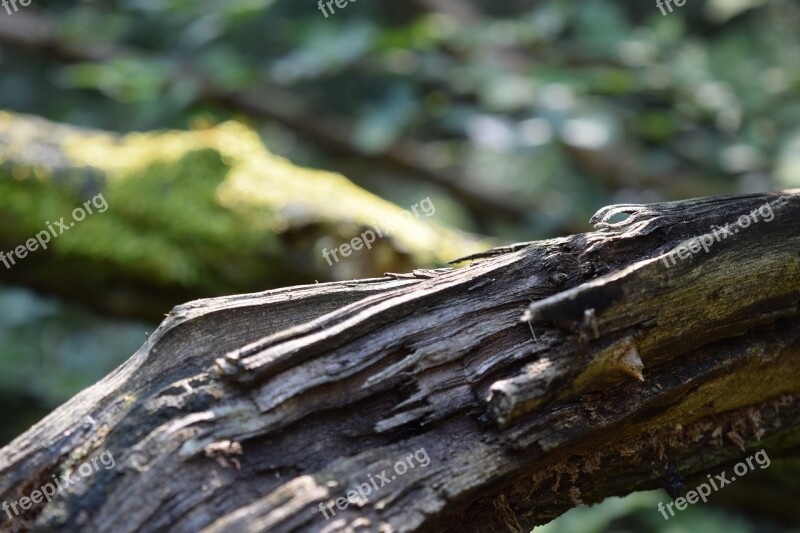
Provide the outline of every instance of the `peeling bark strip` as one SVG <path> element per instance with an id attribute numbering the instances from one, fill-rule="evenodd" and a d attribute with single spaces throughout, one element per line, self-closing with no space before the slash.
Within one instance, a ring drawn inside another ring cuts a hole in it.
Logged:
<path id="1" fill-rule="evenodd" d="M 800 191 L 611 207 L 596 214 L 597 232 L 508 247 L 482 254 L 467 269 L 418 271 L 408 276 L 309 286 L 192 302 L 176 308 L 136 354 L 106 379 L 74 398 L 0 452 L 0 499 L 15 500 L 68 463 L 75 466 L 104 449 L 118 460 L 114 472 L 98 472 L 80 494 L 69 494 L 2 526 L 8 531 L 40 526 L 54 530 L 175 531 L 526 531 L 577 505 L 667 484 L 670 479 L 702 477 L 763 448 L 774 461 L 798 452 L 800 440 Z M 674 248 L 769 201 L 776 218 L 769 224 L 757 224 L 667 268 L 661 259 Z M 412 450 L 422 449 L 431 457 L 428 467 L 410 469 L 365 501 L 350 503 L 326 521 L 319 503 L 335 501 Z M 622 223 L 607 222 L 620 211 L 631 215 Z M 75 425 L 89 414 L 97 424 Z"/>

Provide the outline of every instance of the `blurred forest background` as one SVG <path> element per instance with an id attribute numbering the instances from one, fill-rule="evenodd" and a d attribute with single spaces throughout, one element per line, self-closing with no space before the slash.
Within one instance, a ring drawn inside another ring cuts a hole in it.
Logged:
<path id="1" fill-rule="evenodd" d="M 529 240 L 591 230 L 588 219 L 602 205 L 679 199 L 696 196 L 751 192 L 800 186 L 800 4 L 795 0 L 690 0 L 664 17 L 654 1 L 480 0 L 356 1 L 326 18 L 313 0 L 184 0 L 36 1 L 10 15 L 0 8 L 0 110 L 111 132 L 208 129 L 233 119 L 253 129 L 270 152 L 297 165 L 341 173 L 359 187 L 404 209 L 428 196 L 437 205 L 433 225 L 458 229 L 471 246 Z M 167 272 L 162 280 L 168 294 L 153 313 L 116 313 L 102 302 L 74 300 L 46 287 L 91 284 L 91 274 L 78 282 L 74 271 L 65 276 L 56 260 L 49 264 L 49 283 L 29 283 L 0 269 L 0 441 L 8 442 L 72 395 L 97 381 L 137 350 L 171 306 L 192 298 L 288 285 L 280 276 L 241 285 L 220 282 L 213 273 L 193 283 Z M 546 531 L 780 531 L 784 529 L 702 507 L 664 523 L 654 506 L 667 495 L 658 491 L 575 511 L 545 527 Z M 306 283 L 441 265 L 449 256 L 416 254 L 409 245 L 402 256 L 367 268 L 298 267 L 290 282 Z M 0 224 L 15 226 L 7 189 L 0 187 Z M 318 256 L 321 241 L 331 249 L 346 239 L 300 241 Z M 152 226 L 166 223 L 143 207 L 138 216 Z M 21 242 L 0 230 L 3 251 Z M 191 202 L 194 183 L 187 180 L 180 194 Z M 332 195 L 325 200 L 332 205 L 345 200 Z"/>

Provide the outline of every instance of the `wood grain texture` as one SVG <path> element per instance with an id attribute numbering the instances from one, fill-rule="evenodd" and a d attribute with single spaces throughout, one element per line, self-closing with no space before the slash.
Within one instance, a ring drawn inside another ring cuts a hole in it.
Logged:
<path id="1" fill-rule="evenodd" d="M 687 478 L 715 471 L 757 449 L 766 448 L 771 458 L 796 457 L 800 446 L 800 283 L 800 192 L 777 193 L 606 208 L 595 216 L 596 232 L 509 247 L 477 257 L 465 268 L 334 284 L 324 284 L 193 302 L 176 308 L 144 347 L 110 377 L 78 396 L 0 452 L 0 498 L 13 501 L 39 485 L 71 457 L 73 465 L 105 450 L 112 450 L 118 465 L 89 479 L 79 494 L 68 494 L 2 526 L 14 530 L 36 525 L 56 530 L 187 531 L 527 531 L 577 505 L 659 486 L 671 463 Z M 675 248 L 768 204 L 772 215 L 673 264 L 663 261 Z M 431 462 L 407 471 L 344 510 L 335 507 L 336 499 L 421 449 Z M 326 520 L 318 505 L 332 501 L 336 515 Z M 609 220 L 621 212 L 630 214 L 622 223 Z"/>

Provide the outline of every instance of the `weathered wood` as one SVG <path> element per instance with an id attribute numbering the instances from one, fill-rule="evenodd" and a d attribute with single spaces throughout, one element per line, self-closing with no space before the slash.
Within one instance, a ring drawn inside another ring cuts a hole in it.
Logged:
<path id="1" fill-rule="evenodd" d="M 524 531 L 582 503 L 660 486 L 669 468 L 677 468 L 687 480 L 719 470 L 764 447 L 772 460 L 795 456 L 800 446 L 800 192 L 788 192 L 604 209 L 593 219 L 600 231 L 498 250 L 462 269 L 296 288 L 194 302 L 176 308 L 141 350 L 107 379 L 70 401 L 0 452 L 0 499 L 17 500 L 58 470 L 110 449 L 117 468 L 96 474 L 80 489 L 5 525 L 20 529 L 34 524 L 56 530 L 197 531 Z M 760 221 L 671 264 L 672 249 L 762 208 Z M 389 483 L 326 520 L 320 508 L 385 471 Z M 391 479 L 395 462 L 422 451 L 429 461 Z M 631 214 L 623 223 L 608 222 L 620 211 Z"/>

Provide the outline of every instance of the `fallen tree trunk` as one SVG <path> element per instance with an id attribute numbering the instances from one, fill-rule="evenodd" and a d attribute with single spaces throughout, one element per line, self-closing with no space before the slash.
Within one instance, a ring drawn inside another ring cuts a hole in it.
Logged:
<path id="1" fill-rule="evenodd" d="M 174 531 L 525 531 L 579 504 L 662 486 L 677 494 L 686 482 L 720 471 L 763 448 L 772 459 L 797 457 L 800 443 L 800 192 L 789 192 L 607 208 L 594 217 L 597 232 L 494 250 L 462 269 L 293 288 L 194 302 L 175 308 L 142 349 L 105 380 L 74 398 L 0 452 L 0 499 L 14 503 L 56 476 L 78 471 L 104 453 L 114 454 L 114 468 L 99 470 L 54 498 L 2 523 L 11 531 L 36 526 L 57 530 Z M 621 212 L 630 216 L 620 223 L 609 222 Z"/>

